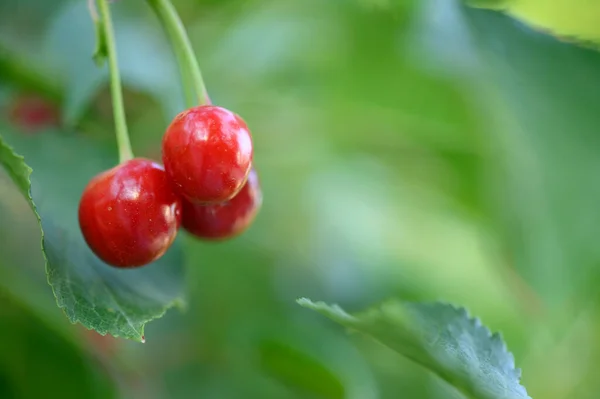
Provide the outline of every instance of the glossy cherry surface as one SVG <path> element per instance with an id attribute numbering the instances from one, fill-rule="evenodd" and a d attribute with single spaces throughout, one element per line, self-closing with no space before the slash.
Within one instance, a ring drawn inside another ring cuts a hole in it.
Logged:
<path id="1" fill-rule="evenodd" d="M 219 203 L 233 198 L 243 187 L 251 168 L 253 149 L 251 134 L 245 122 L 238 116 L 229 110 L 215 106 L 199 106 L 187 110 L 176 116 L 168 128 L 163 138 L 162 147 L 163 162 L 169 178 L 180 195 L 195 203 Z"/>
<path id="2" fill-rule="evenodd" d="M 89 182 L 82 195 L 79 207 L 79 224 L 85 240 L 94 253 L 107 264 L 117 267 L 125 268 L 142 266 L 156 260 L 162 256 L 174 241 L 181 222 L 181 200 L 173 191 L 162 166 L 148 159 L 136 158 L 125 162 L 96 176 Z"/>
<path id="3" fill-rule="evenodd" d="M 196 204 L 183 200 L 183 211 L 182 224 L 185 229 L 197 237 L 208 240 L 221 240 L 234 237 L 244 232 L 251 224 L 255 218 L 262 204 L 262 194 L 257 173 L 253 168 L 249 175 L 246 183 L 242 189 L 235 197 L 228 201 L 223 203 L 206 205 Z"/>

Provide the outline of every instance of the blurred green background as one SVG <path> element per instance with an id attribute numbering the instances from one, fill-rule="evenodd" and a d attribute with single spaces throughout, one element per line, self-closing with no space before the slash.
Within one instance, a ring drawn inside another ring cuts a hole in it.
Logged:
<path id="1" fill-rule="evenodd" d="M 345 331 L 294 303 L 301 295 L 358 310 L 391 296 L 409 300 L 441 300 L 464 306 L 494 331 L 501 331 L 523 374 L 523 382 L 533 399 L 597 398 L 600 387 L 600 317 L 597 287 L 600 277 L 600 111 L 600 53 L 542 33 L 506 15 L 447 0 L 396 1 L 374 0 L 175 0 L 189 31 L 213 102 L 240 113 L 253 131 L 256 164 L 264 192 L 264 207 L 249 232 L 230 242 L 209 245 L 184 237 L 187 310 L 174 309 L 146 326 L 146 344 L 104 337 L 70 323 L 57 307 L 46 278 L 36 218 L 6 174 L 0 170 L 0 398 L 324 398 L 329 399 L 456 398 L 460 395 L 416 365 L 380 345 Z M 62 160 L 78 153 L 73 136 L 96 147 L 98 159 L 112 159 L 116 152 L 106 71 L 93 64 L 94 30 L 84 0 L 0 0 L 0 131 L 25 143 L 52 139 L 56 147 L 42 147 Z M 128 121 L 136 154 L 160 160 L 160 139 L 171 118 L 184 108 L 177 67 L 160 25 L 145 2 L 122 0 L 113 5 Z M 76 205 L 75 171 L 50 161 L 43 168 L 45 195 Z M 15 109 L 33 98 L 41 99 L 52 118 L 50 129 L 30 127 Z M 558 13 L 539 5 L 540 20 Z M 75 213 L 76 206 L 65 205 L 64 211 Z M 521 14 L 536 15 L 529 6 Z M 576 20 L 562 26 L 577 28 Z"/>

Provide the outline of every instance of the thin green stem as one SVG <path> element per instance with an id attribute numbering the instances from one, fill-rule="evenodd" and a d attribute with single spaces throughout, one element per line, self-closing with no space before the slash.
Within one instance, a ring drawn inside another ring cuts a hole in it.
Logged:
<path id="1" fill-rule="evenodd" d="M 102 28 L 102 33 L 104 36 L 108 59 L 110 78 L 110 82 L 113 110 L 116 134 L 120 162 L 124 162 L 133 158 L 133 154 L 131 146 L 126 121 L 122 90 L 121 80 L 118 65 L 114 30 L 109 7 L 108 0 L 97 0 L 100 17 L 100 21 Z"/>
<path id="2" fill-rule="evenodd" d="M 189 92 L 191 86 L 197 98 L 197 104 L 204 105 L 209 103 L 208 96 L 199 65 L 190 41 L 185 28 L 176 10 L 170 0 L 147 0 L 150 5 L 154 10 L 171 40 L 179 65 L 186 98 L 189 106 L 191 102 Z"/>
<path id="3" fill-rule="evenodd" d="M 190 108 L 194 106 L 198 103 L 195 93 L 193 79 L 191 75 L 189 74 L 184 62 L 185 58 L 184 52 L 180 46 L 174 46 L 174 51 L 177 58 L 181 77 L 182 86 L 186 107 Z"/>

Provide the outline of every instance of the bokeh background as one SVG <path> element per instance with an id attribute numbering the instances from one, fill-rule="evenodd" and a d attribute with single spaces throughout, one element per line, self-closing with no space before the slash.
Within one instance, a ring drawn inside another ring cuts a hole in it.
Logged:
<path id="1" fill-rule="evenodd" d="M 523 383 L 532 397 L 545 399 L 596 398 L 600 387 L 599 295 L 600 238 L 600 54 L 496 11 L 474 9 L 452 0 L 389 1 L 361 0 L 174 0 L 190 33 L 213 102 L 236 111 L 246 119 L 254 134 L 256 164 L 264 191 L 264 205 L 250 231 L 230 242 L 211 245 L 184 238 L 188 308 L 184 311 L 173 309 L 146 327 L 146 344 L 105 337 L 69 323 L 57 306 L 46 280 L 38 224 L 27 203 L 4 172 L 0 172 L 0 398 L 213 398 L 440 399 L 461 397 L 429 373 L 377 343 L 347 332 L 294 303 L 302 295 L 358 310 L 390 297 L 420 301 L 441 300 L 466 307 L 494 331 L 501 331 L 523 374 Z M 107 73 L 93 64 L 94 32 L 85 0 L 0 0 L 0 110 L 3 129 L 28 140 L 47 140 L 48 129 L 67 138 L 45 148 L 62 158 L 78 153 L 72 137 L 94 144 L 100 158 L 116 151 Z M 177 66 L 158 22 L 144 1 L 119 0 L 113 7 L 128 119 L 135 153 L 160 160 L 160 139 L 170 119 L 184 108 Z M 72 168 L 56 168 L 49 161 L 42 174 L 51 196 L 65 202 L 64 212 L 76 212 L 78 193 L 67 189 L 75 177 Z"/>

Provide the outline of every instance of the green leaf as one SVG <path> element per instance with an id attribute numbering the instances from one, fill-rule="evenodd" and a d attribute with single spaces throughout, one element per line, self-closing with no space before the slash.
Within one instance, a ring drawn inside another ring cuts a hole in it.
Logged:
<path id="1" fill-rule="evenodd" d="M 114 21 L 119 67 L 124 87 L 150 95 L 161 105 L 166 121 L 184 109 L 182 88 L 179 82 L 178 68 L 167 41 L 156 21 L 131 16 L 142 15 L 147 9 L 145 2 L 116 2 L 111 5 Z M 106 67 L 99 68 L 96 62 L 104 56 L 103 32 L 99 32 L 98 24 L 92 22 L 86 2 L 70 2 L 59 8 L 44 34 L 43 45 L 44 52 L 61 73 L 65 84 L 65 100 L 63 106 L 63 121 L 68 126 L 73 126 L 82 118 L 100 91 L 108 82 L 108 72 Z M 95 48 L 97 57 L 90 59 L 90 51 Z M 134 12 L 128 12 L 126 7 L 133 7 Z"/>
<path id="2" fill-rule="evenodd" d="M 556 36 L 571 40 L 580 44 L 597 46 L 600 42 L 600 3 L 583 0 L 557 0 L 542 2 L 535 0 L 509 0 L 505 1 L 487 0 L 467 0 L 467 4 L 489 9 L 501 9 L 510 15 L 520 19 L 532 26 L 550 32 Z"/>
<path id="3" fill-rule="evenodd" d="M 524 387 L 520 385 L 520 370 L 515 368 L 513 355 L 508 352 L 500 335 L 493 334 L 476 319 L 470 318 L 465 310 L 441 303 L 422 304 L 391 301 L 355 315 L 350 315 L 337 305 L 331 306 L 321 302 L 315 302 L 302 298 L 297 301 L 302 306 L 316 311 L 345 326 L 368 335 L 433 372 L 471 399 L 510 399 L 529 398 Z"/>
<path id="4" fill-rule="evenodd" d="M 256 342 L 261 371 L 284 386 L 291 392 L 297 392 L 299 397 L 307 397 L 317 399 L 373 399 L 382 397 L 372 369 L 366 359 L 348 339 L 341 339 L 337 333 L 316 323 L 306 323 L 306 320 L 298 321 L 289 320 L 284 328 L 273 319 L 273 324 L 267 326 L 271 332 L 262 334 Z"/>
<path id="5" fill-rule="evenodd" d="M 103 86 L 108 80 L 107 68 L 98 68 L 98 57 L 90 57 L 91 49 L 102 50 L 102 44 L 103 35 L 100 31 L 100 24 L 94 24 L 90 17 L 87 2 L 68 2 L 58 7 L 47 24 L 47 28 L 40 40 L 43 53 L 48 55 L 46 64 L 51 64 L 61 73 L 60 77 L 63 100 L 61 105 L 62 113 L 61 119 L 66 126 L 73 126 L 79 122 Z"/>
<path id="6" fill-rule="evenodd" d="M 88 180 L 97 173 L 110 167 L 116 163 L 115 156 L 109 156 L 84 138 L 49 132 L 31 137 L 10 134 L 7 127 L 0 128 L 0 162 L 38 217 L 42 231 L 42 249 L 45 255 L 47 276 L 59 306 L 73 323 L 77 322 L 100 333 L 142 341 L 144 340 L 144 326 L 147 322 L 160 317 L 172 306 L 183 303 L 183 264 L 181 251 L 177 242 L 163 257 L 153 264 L 134 270 L 121 270 L 110 267 L 98 259 L 86 245 L 78 226 L 77 215 L 77 206 L 80 195 Z M 9 139 L 26 157 L 19 156 L 4 140 Z"/>
<path id="7" fill-rule="evenodd" d="M 473 7 L 477 7 L 500 10 L 505 9 L 512 0 L 464 0 L 466 4 L 467 4 Z"/>
<path id="8" fill-rule="evenodd" d="M 488 209 L 495 222 L 492 228 L 501 238 L 506 261 L 516 269 L 542 300 L 546 309 L 573 317 L 597 292 L 598 267 L 600 256 L 598 249 L 600 188 L 598 177 L 600 159 L 596 150 L 600 144 L 598 129 L 600 121 L 597 105 L 600 101 L 600 53 L 568 44 L 518 25 L 513 19 L 500 13 L 463 8 L 462 15 L 470 31 L 469 41 L 481 63 L 479 68 L 469 71 L 470 83 L 480 88 L 479 96 L 485 96 L 487 105 L 482 102 L 482 117 L 491 122 L 488 136 L 490 153 L 489 166 Z M 447 30 L 441 31 L 440 46 L 460 41 Z M 572 307 L 563 308 L 565 301 L 574 301 Z"/>
<path id="9" fill-rule="evenodd" d="M 37 317 L 29 313 L 26 307 L 18 306 L 0 295 L 0 397 L 8 399 L 13 398 L 38 398 L 45 397 L 107 399 L 119 397 L 114 381 L 106 371 L 98 366 L 87 350 L 72 340 L 67 339 L 45 325 L 40 323 Z"/>
<path id="10" fill-rule="evenodd" d="M 38 215 L 29 190 L 30 183 L 29 178 L 31 174 L 32 170 L 24 161 L 24 157 L 17 155 L 9 145 L 3 141 L 2 136 L 0 136 L 0 161 L 9 174 L 12 179 L 22 193 L 30 203 L 39 220 L 39 215 Z"/>
<path id="11" fill-rule="evenodd" d="M 327 368 L 315 359 L 289 345 L 284 344 L 273 340 L 266 340 L 260 343 L 259 348 L 261 367 L 268 373 L 283 383 L 291 387 L 313 395 L 318 398 L 331 399 L 344 399 L 346 396 L 344 387 L 336 376 Z"/>

